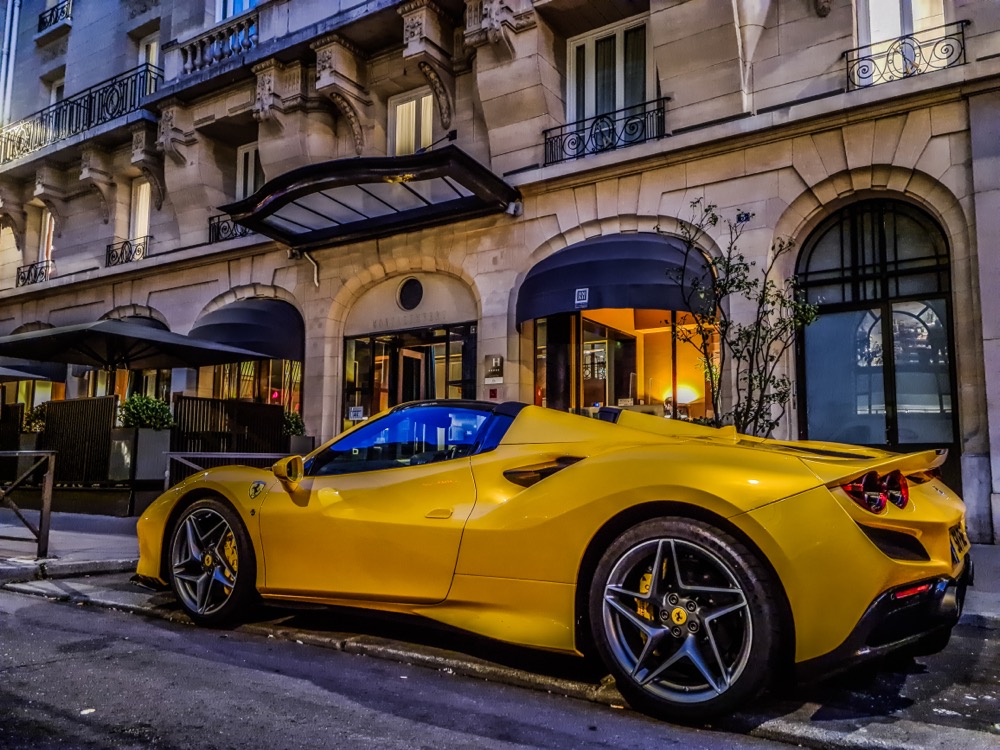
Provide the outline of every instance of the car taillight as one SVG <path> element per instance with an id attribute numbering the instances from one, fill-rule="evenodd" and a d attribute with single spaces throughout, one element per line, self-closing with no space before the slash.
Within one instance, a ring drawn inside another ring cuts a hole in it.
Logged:
<path id="1" fill-rule="evenodd" d="M 906 478 L 899 470 L 895 470 L 888 475 L 882 480 L 884 489 L 889 501 L 901 509 L 907 506 L 909 499 L 909 493 L 908 482 Z"/>
<path id="2" fill-rule="evenodd" d="M 854 481 L 842 486 L 843 490 L 861 507 L 873 513 L 882 513 L 887 505 L 887 497 L 883 489 L 883 484 L 875 470 Z"/>
<path id="3" fill-rule="evenodd" d="M 909 498 L 909 491 L 907 479 L 898 469 L 881 478 L 875 471 L 869 472 L 862 477 L 842 486 L 843 490 L 861 507 L 875 514 L 883 513 L 889 501 L 901 509 L 907 506 Z"/>

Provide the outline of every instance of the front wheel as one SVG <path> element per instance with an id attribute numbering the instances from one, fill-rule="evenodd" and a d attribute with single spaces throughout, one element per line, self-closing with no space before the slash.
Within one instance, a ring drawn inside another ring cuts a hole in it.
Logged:
<path id="1" fill-rule="evenodd" d="M 193 504 L 182 513 L 174 529 L 170 547 L 171 583 L 180 603 L 194 622 L 201 625 L 220 626 L 231 624 L 255 593 L 256 562 L 252 545 L 240 517 L 228 504 L 216 499 L 204 499 Z"/>
<path id="2" fill-rule="evenodd" d="M 594 641 L 625 699 L 638 710 L 673 721 L 696 722 L 733 710 L 758 696 L 765 688 L 778 658 L 780 619 L 772 575 L 750 549 L 729 534 L 706 523 L 684 518 L 662 518 L 641 523 L 619 536 L 602 557 L 590 587 L 589 616 Z"/>

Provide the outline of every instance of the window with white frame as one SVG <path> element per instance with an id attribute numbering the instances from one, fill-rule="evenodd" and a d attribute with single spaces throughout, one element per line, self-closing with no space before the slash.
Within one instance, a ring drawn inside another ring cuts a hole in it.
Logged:
<path id="1" fill-rule="evenodd" d="M 47 83 L 47 88 L 49 96 L 49 104 L 53 105 L 63 100 L 65 93 L 65 77 L 61 77 Z"/>
<path id="2" fill-rule="evenodd" d="M 159 44 L 159 33 L 155 32 L 142 38 L 138 42 L 138 55 L 137 64 L 140 66 L 150 66 L 155 68 L 159 66 L 159 57 L 160 53 Z M 156 83 L 155 77 L 148 74 L 145 78 L 145 94 L 148 95 L 155 91 Z"/>
<path id="3" fill-rule="evenodd" d="M 649 27 L 646 16 L 632 18 L 567 40 L 567 120 L 578 121 L 644 104 L 656 89 L 653 66 L 650 61 Z"/>
<path id="4" fill-rule="evenodd" d="M 403 94 L 389 99 L 389 120 L 388 127 L 390 136 L 389 153 L 393 155 L 404 155 L 414 153 L 418 150 L 428 148 L 433 142 L 433 113 L 434 107 L 433 96 L 427 87 Z"/>
<path id="5" fill-rule="evenodd" d="M 144 178 L 137 178 L 132 181 L 131 190 L 131 203 L 129 233 L 129 239 L 136 240 L 148 236 L 149 232 L 151 205 L 151 186 L 148 180 Z"/>
<path id="6" fill-rule="evenodd" d="M 251 195 L 259 189 L 264 183 L 264 173 L 260 161 L 257 141 L 237 148 L 236 192 L 235 199 L 240 200 Z"/>
<path id="7" fill-rule="evenodd" d="M 220 21 L 230 17 L 238 15 L 257 6 L 257 0 L 216 0 L 216 18 Z"/>
<path id="8" fill-rule="evenodd" d="M 876 79 L 864 83 L 882 82 L 921 72 L 921 57 L 913 45 L 919 48 L 922 38 L 919 33 L 945 24 L 943 0 L 856 0 L 858 46 L 864 49 L 864 54 L 874 60 L 878 69 Z M 915 43 L 894 44 L 897 39 L 917 34 Z"/>

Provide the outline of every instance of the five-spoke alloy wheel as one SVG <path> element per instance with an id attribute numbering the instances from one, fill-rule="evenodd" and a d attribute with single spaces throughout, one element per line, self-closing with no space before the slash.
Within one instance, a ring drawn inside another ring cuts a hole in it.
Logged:
<path id="1" fill-rule="evenodd" d="M 254 591 L 256 567 L 253 549 L 241 520 L 231 506 L 214 499 L 206 499 L 195 503 L 183 512 L 174 528 L 170 548 L 170 571 L 173 588 L 185 610 L 195 622 L 205 625 L 224 625 L 230 623 Z"/>
<path id="2" fill-rule="evenodd" d="M 600 560 L 590 590 L 590 622 L 595 643 L 625 698 L 636 708 L 671 720 L 698 721 L 723 712 L 756 696 L 764 688 L 777 652 L 780 618 L 768 571 L 742 543 L 723 531 L 700 521 L 678 518 L 662 518 L 639 524 L 618 537 Z"/>

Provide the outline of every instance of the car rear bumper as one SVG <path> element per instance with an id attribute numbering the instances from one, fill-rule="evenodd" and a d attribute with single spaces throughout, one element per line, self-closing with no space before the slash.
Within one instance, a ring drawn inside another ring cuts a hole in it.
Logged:
<path id="1" fill-rule="evenodd" d="M 948 631 L 957 624 L 964 606 L 966 590 L 973 582 L 974 571 L 972 557 L 968 554 L 957 577 L 944 576 L 912 582 L 886 591 L 873 601 L 843 644 L 829 653 L 795 665 L 796 677 L 804 681 L 815 680 L 914 644 L 925 637 Z M 914 594 L 914 590 L 922 589 L 925 584 L 929 587 Z"/>

